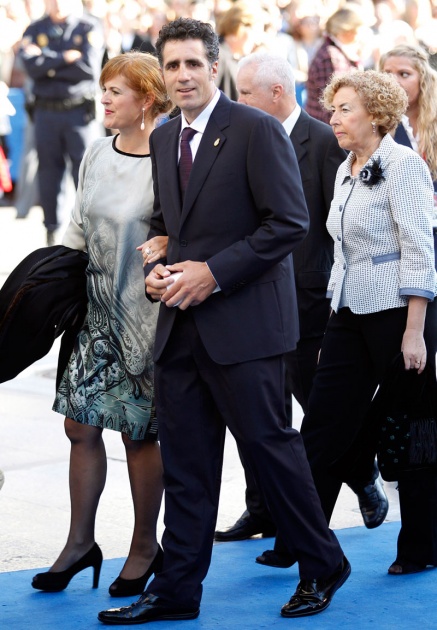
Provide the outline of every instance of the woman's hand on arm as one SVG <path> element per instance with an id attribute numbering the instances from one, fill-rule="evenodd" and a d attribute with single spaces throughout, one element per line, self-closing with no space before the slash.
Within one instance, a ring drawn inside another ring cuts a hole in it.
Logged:
<path id="1" fill-rule="evenodd" d="M 150 263 L 155 262 L 161 259 L 166 258 L 167 252 L 168 236 L 156 236 L 137 247 L 137 250 L 141 251 L 143 256 L 143 266 Z"/>
<path id="2" fill-rule="evenodd" d="M 402 342 L 401 349 L 403 353 L 405 369 L 416 369 L 420 375 L 426 366 L 427 353 L 423 334 L 428 300 L 425 298 L 417 296 L 411 296 L 409 299 L 407 323 Z"/>

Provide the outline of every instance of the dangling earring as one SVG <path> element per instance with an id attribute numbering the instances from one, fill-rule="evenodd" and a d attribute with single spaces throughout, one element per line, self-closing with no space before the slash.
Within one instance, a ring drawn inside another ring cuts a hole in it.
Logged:
<path id="1" fill-rule="evenodd" d="M 145 123 L 144 116 L 145 108 L 142 108 L 142 121 L 140 127 L 141 131 L 144 131 L 145 127 Z"/>
<path id="2" fill-rule="evenodd" d="M 372 132 L 375 133 L 376 133 L 376 123 L 374 122 L 371 123 L 372 127 Z"/>

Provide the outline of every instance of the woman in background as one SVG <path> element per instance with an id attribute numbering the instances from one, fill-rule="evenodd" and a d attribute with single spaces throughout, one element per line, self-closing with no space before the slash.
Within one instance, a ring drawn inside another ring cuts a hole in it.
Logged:
<path id="1" fill-rule="evenodd" d="M 364 23 L 359 6 L 352 3 L 347 3 L 330 16 L 326 24 L 326 36 L 314 56 L 309 66 L 306 86 L 307 94 L 305 109 L 312 116 L 329 124 L 330 115 L 323 107 L 320 101 L 321 94 L 333 75 L 355 71 L 363 67 L 359 52 L 358 38 L 360 29 Z"/>
<path id="2" fill-rule="evenodd" d="M 394 138 L 399 143 L 413 148 L 427 163 L 434 185 L 434 189 L 437 193 L 437 72 L 430 66 L 428 53 L 423 49 L 409 45 L 400 45 L 381 55 L 380 66 L 381 71 L 392 74 L 400 86 L 406 91 L 408 99 L 408 108 L 396 130 Z"/>
<path id="3" fill-rule="evenodd" d="M 257 7 L 242 0 L 238 0 L 225 12 L 221 15 L 217 22 L 217 32 L 220 38 L 220 48 L 218 72 L 216 80 L 217 87 L 221 90 L 232 100 L 238 101 L 238 92 L 236 88 L 236 80 L 238 61 L 253 51 L 256 45 L 260 43 L 263 32 L 262 12 Z"/>

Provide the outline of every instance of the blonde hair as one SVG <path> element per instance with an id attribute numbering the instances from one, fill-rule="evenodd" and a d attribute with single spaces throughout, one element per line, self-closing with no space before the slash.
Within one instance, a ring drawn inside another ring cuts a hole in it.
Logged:
<path id="1" fill-rule="evenodd" d="M 260 17 L 252 5 L 252 6 L 247 2 L 237 0 L 232 6 L 219 17 L 217 24 L 217 34 L 221 37 L 232 35 L 236 35 L 241 25 L 245 25 L 254 26 L 258 17 Z"/>
<path id="2" fill-rule="evenodd" d="M 330 110 L 335 95 L 340 88 L 350 87 L 357 93 L 366 109 L 373 117 L 382 136 L 396 128 L 407 108 L 408 100 L 405 92 L 391 75 L 371 70 L 367 71 L 360 71 L 333 76 L 322 94 L 321 102 L 325 109 Z"/>
<path id="3" fill-rule="evenodd" d="M 335 37 L 340 33 L 352 31 L 357 29 L 363 25 L 364 21 L 361 15 L 359 6 L 351 4 L 350 8 L 346 6 L 339 9 L 330 16 L 326 23 L 326 30 L 328 34 Z"/>
<path id="4" fill-rule="evenodd" d="M 167 94 L 165 86 L 158 61 L 156 57 L 148 53 L 132 51 L 121 54 L 114 57 L 107 61 L 102 70 L 99 83 L 102 88 L 106 82 L 116 76 L 123 76 L 130 88 L 137 93 L 139 98 L 151 95 L 153 98 L 153 103 L 150 109 L 150 116 L 154 118 L 168 111 L 172 108 L 172 104 Z"/>
<path id="5" fill-rule="evenodd" d="M 430 170 L 433 181 L 437 179 L 437 73 L 432 67 L 429 62 L 429 56 L 427 52 L 421 48 L 410 45 L 403 44 L 395 47 L 381 56 L 380 62 L 380 69 L 383 70 L 384 65 L 388 58 L 395 57 L 404 57 L 409 60 L 419 74 L 419 88 L 417 129 L 419 137 L 419 151 L 424 157 Z"/>

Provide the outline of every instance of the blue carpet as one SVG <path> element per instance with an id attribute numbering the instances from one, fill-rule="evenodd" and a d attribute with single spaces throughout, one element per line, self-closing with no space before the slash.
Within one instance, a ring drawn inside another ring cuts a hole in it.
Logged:
<path id="1" fill-rule="evenodd" d="M 390 523 L 370 532 L 363 527 L 339 530 L 337 533 L 344 550 L 352 565 L 352 575 L 336 595 L 330 608 L 319 615 L 296 620 L 280 618 L 279 614 L 280 606 L 288 600 L 298 581 L 296 566 L 286 570 L 263 567 L 254 563 L 254 558 L 271 545 L 273 539 L 260 539 L 215 545 L 212 564 L 204 586 L 204 594 L 200 617 L 195 620 L 179 622 L 161 622 L 150 627 L 165 630 L 181 627 L 185 630 L 255 630 L 274 627 L 297 630 L 334 630 L 353 628 L 373 628 L 377 630 L 437 629 L 437 616 L 433 605 L 437 596 L 437 570 L 430 569 L 422 573 L 406 576 L 389 576 L 386 570 L 394 559 L 399 523 Z M 105 628 L 95 617 L 99 610 L 130 603 L 132 598 L 115 600 L 108 595 L 107 587 L 117 575 L 123 563 L 122 558 L 104 561 L 98 590 L 91 589 L 92 570 L 88 569 L 74 577 L 66 591 L 53 594 L 34 591 L 29 584 L 37 569 L 0 574 L 0 628 L 17 630 L 68 630 Z"/>

